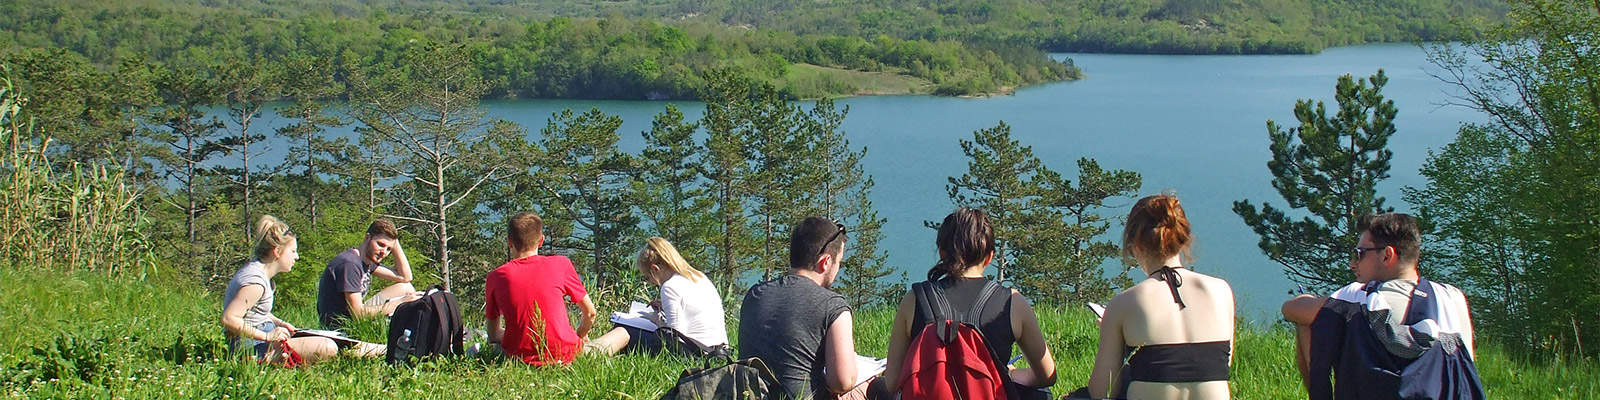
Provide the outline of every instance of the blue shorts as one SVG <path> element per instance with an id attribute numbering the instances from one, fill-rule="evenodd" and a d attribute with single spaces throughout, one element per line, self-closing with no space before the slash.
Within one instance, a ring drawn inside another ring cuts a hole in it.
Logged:
<path id="1" fill-rule="evenodd" d="M 258 362 L 265 361 L 269 347 L 269 343 L 252 338 L 244 337 L 235 337 L 229 343 L 229 350 L 235 354 L 248 350 L 252 352 L 254 357 Z M 260 324 L 255 327 L 258 331 L 265 332 L 271 332 L 276 329 L 275 322 L 267 321 Z"/>

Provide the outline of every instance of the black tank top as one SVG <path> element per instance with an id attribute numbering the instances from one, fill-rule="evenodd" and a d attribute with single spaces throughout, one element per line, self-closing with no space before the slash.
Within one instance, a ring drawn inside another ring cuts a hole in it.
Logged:
<path id="1" fill-rule="evenodd" d="M 978 321 L 974 321 L 990 352 L 995 365 L 1003 372 L 1012 355 L 1012 348 L 1017 338 L 1011 328 L 1010 307 L 1011 289 L 1002 287 L 993 292 L 985 306 L 979 313 Z M 985 285 L 990 281 L 986 278 L 945 278 L 938 281 L 917 283 L 916 285 L 935 284 L 937 288 L 942 289 L 955 313 L 965 313 L 972 308 Z M 911 333 L 914 338 L 934 319 L 932 310 L 920 306 L 924 301 L 918 301 L 919 305 L 911 320 Z M 1009 374 L 1002 373 L 1006 382 L 1010 383 Z M 918 293 L 915 287 L 912 293 Z"/>

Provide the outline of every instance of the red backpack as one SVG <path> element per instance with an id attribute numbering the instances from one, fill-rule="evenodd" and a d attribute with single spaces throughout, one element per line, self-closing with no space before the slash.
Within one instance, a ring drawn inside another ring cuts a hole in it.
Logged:
<path id="1" fill-rule="evenodd" d="M 952 399 L 973 400 L 1006 399 L 1003 376 L 994 361 L 982 335 L 975 325 L 985 304 L 1000 286 L 992 280 L 986 284 L 973 307 L 964 315 L 956 315 L 942 291 L 931 281 L 914 285 L 913 289 L 920 302 L 927 301 L 935 316 L 912 341 L 899 376 L 901 398 L 905 400 L 928 399 Z"/>

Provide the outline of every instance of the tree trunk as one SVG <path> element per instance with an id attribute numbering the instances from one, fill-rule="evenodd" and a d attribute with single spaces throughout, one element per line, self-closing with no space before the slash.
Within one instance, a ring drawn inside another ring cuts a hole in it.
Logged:
<path id="1" fill-rule="evenodd" d="M 448 224 L 444 167 L 443 162 L 435 162 L 435 177 L 437 200 L 436 208 L 437 212 L 437 236 L 438 242 L 437 257 L 446 290 L 451 290 L 451 276 L 448 243 L 449 239 L 448 232 Z M 415 267 L 412 275 L 416 274 Z"/>

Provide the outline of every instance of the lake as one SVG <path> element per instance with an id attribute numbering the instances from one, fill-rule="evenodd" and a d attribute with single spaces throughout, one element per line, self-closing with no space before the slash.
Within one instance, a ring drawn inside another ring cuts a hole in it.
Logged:
<path id="1" fill-rule="evenodd" d="M 1297 127 L 1292 111 L 1296 99 L 1309 98 L 1328 102 L 1332 114 L 1334 81 L 1344 73 L 1366 78 L 1382 68 L 1390 78 L 1382 93 L 1398 106 L 1397 132 L 1389 142 L 1394 154 L 1389 179 L 1380 184 L 1380 191 L 1399 212 L 1414 208 L 1400 200 L 1401 187 L 1425 184 L 1417 171 L 1430 152 L 1450 142 L 1461 123 L 1483 121 L 1481 112 L 1445 105 L 1454 90 L 1431 75 L 1425 52 L 1414 45 L 1370 45 L 1332 48 L 1315 55 L 1192 56 L 1068 54 L 1086 73 L 1086 79 L 1024 88 L 1012 95 L 984 98 L 916 96 L 857 97 L 837 101 L 851 110 L 843 127 L 854 144 L 868 148 L 865 166 L 878 183 L 871 194 L 880 215 L 888 219 L 883 245 L 891 264 L 906 270 L 914 280 L 935 262 L 934 231 L 923 227 L 923 220 L 940 219 L 954 208 L 945 191 L 947 177 L 961 175 L 967 166 L 957 142 L 1002 120 L 1013 127 L 1013 138 L 1029 145 L 1046 164 L 1069 177 L 1076 177 L 1076 159 L 1094 157 L 1103 168 L 1133 170 L 1144 176 L 1140 196 L 1172 190 L 1181 198 L 1196 235 L 1194 269 L 1231 281 L 1244 317 L 1276 319 L 1277 306 L 1293 287 L 1278 265 L 1263 256 L 1256 244 L 1258 239 L 1231 210 L 1232 202 L 1241 199 L 1285 205 L 1270 185 L 1267 119 Z M 551 114 L 567 108 L 583 110 L 593 107 L 623 117 L 623 148 L 637 152 L 652 118 L 670 102 L 646 101 L 511 100 L 484 102 L 490 117 L 515 121 L 536 135 Z M 1125 215 L 1134 198 L 1112 200 L 1108 215 Z M 673 102 L 691 118 L 698 118 L 704 108 L 696 102 Z M 1121 224 L 1115 224 L 1107 238 L 1120 234 Z M 1106 267 L 1120 273 L 1120 264 L 1112 260 Z M 1129 273 L 1137 280 L 1145 278 L 1138 270 Z M 282 157 L 280 149 L 265 160 Z"/>

